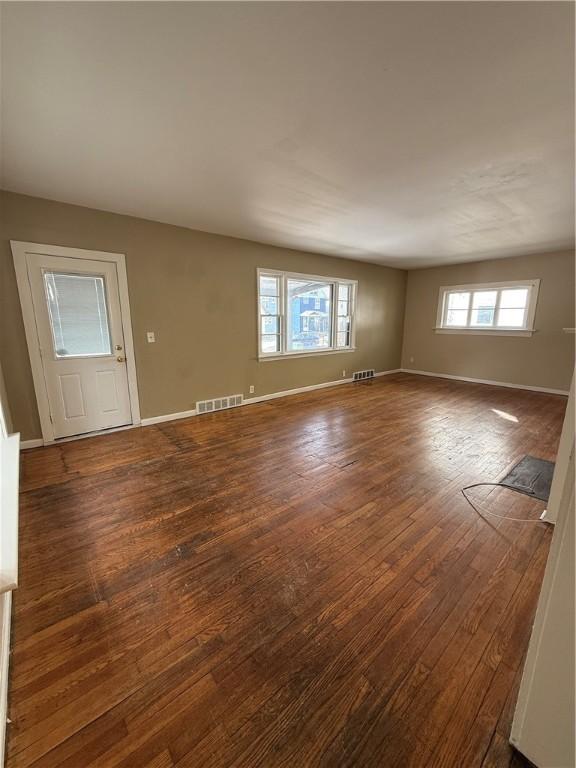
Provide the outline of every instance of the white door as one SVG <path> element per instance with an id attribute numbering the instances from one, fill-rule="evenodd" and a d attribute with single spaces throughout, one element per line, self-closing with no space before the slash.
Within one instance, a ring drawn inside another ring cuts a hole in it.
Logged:
<path id="1" fill-rule="evenodd" d="M 55 439 L 131 424 L 132 420 L 116 263 L 33 253 L 28 253 L 26 261 L 46 389 Z"/>

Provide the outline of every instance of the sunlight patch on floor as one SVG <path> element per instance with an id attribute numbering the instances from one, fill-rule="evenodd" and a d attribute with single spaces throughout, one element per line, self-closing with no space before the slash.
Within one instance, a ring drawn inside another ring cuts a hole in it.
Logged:
<path id="1" fill-rule="evenodd" d="M 518 423 L 518 418 L 504 411 L 499 410 L 494 408 L 490 409 L 498 416 L 503 419 L 516 423 Z"/>

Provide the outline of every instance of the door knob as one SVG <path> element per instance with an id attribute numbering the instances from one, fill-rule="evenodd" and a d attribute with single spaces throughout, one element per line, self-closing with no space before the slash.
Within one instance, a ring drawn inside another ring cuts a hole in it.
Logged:
<path id="1" fill-rule="evenodd" d="M 117 362 L 121 363 L 126 362 L 126 358 L 121 356 L 119 356 L 115 359 L 117 359 Z"/>

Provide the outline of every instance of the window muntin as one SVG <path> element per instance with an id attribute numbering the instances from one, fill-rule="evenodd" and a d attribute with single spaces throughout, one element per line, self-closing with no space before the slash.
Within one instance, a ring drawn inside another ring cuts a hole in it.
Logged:
<path id="1" fill-rule="evenodd" d="M 523 283 L 509 283 L 443 287 L 440 291 L 437 328 L 449 330 L 506 331 L 532 331 L 539 281 L 527 281 Z"/>
<path id="2" fill-rule="evenodd" d="M 354 348 L 354 330 L 353 323 L 356 282 L 353 281 L 296 274 L 258 270 L 259 357 L 274 357 L 284 355 L 301 355 L 334 351 L 343 351 Z"/>

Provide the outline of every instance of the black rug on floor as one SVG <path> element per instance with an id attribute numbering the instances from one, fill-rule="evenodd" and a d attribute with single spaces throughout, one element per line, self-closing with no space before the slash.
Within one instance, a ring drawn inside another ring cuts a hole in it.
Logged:
<path id="1" fill-rule="evenodd" d="M 517 463 L 511 471 L 499 482 L 515 490 L 543 501 L 548 501 L 550 492 L 555 463 L 526 455 L 521 461 Z"/>

